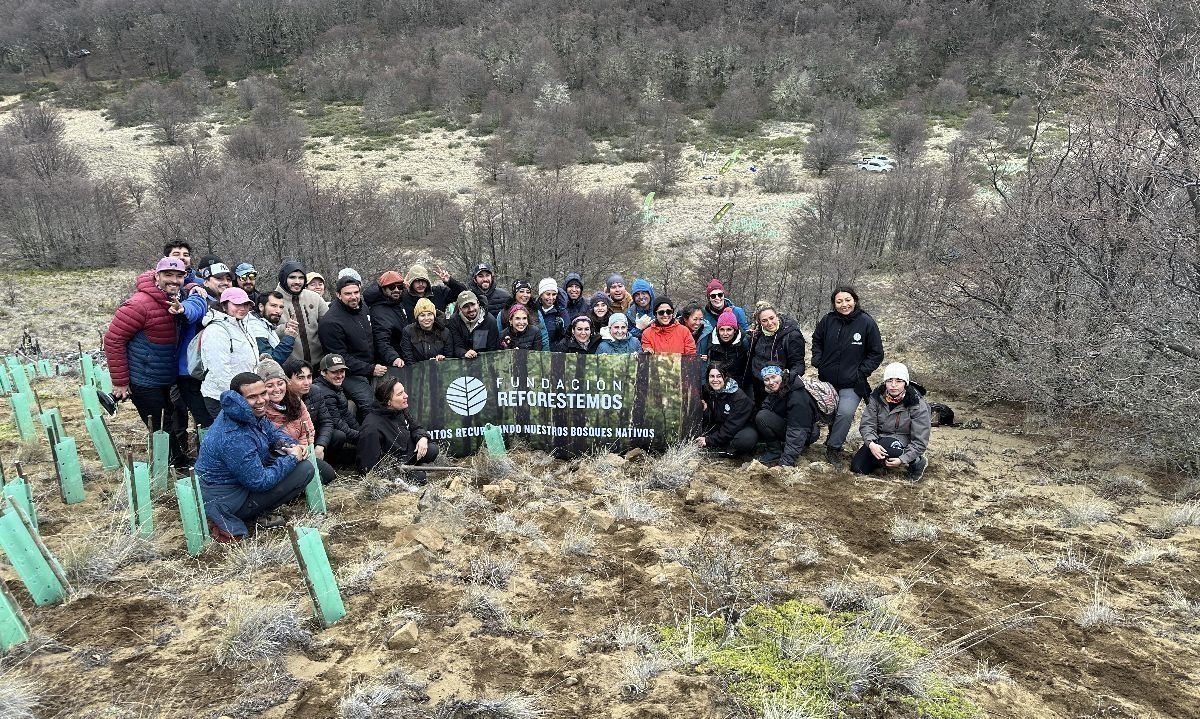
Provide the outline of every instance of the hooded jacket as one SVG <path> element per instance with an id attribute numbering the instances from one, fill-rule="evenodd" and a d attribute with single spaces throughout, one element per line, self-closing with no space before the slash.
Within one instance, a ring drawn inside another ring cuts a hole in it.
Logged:
<path id="1" fill-rule="evenodd" d="M 234 375 L 244 372 L 253 372 L 259 361 L 258 343 L 251 336 L 244 320 L 238 320 L 221 312 L 213 312 L 200 340 L 200 351 L 207 371 L 200 388 L 203 397 L 219 400 L 229 388 Z"/>
<path id="2" fill-rule="evenodd" d="M 538 302 L 537 321 L 540 325 L 545 345 L 551 347 L 563 340 L 566 336 L 568 331 L 567 326 L 569 322 L 567 311 L 563 306 L 556 304 L 548 309 L 543 308 Z"/>
<path id="3" fill-rule="evenodd" d="M 711 325 L 705 320 L 698 333 L 693 333 L 693 339 L 696 345 L 696 354 L 704 356 L 708 356 L 713 330 L 713 325 Z"/>
<path id="4" fill-rule="evenodd" d="M 181 319 L 168 312 L 169 298 L 156 284 L 154 271 L 147 271 L 138 276 L 135 291 L 117 310 L 104 336 L 104 349 L 114 386 L 133 385 L 150 388 L 166 387 L 175 383 L 178 372 L 177 358 Z M 202 312 L 205 306 L 203 298 L 195 295 L 180 299 L 185 304 L 185 313 L 189 304 L 193 312 Z"/>
<path id="5" fill-rule="evenodd" d="M 860 432 L 864 445 L 878 440 L 882 437 L 893 437 L 905 443 L 906 447 L 899 458 L 904 464 L 909 465 L 925 453 L 929 443 L 931 431 L 931 412 L 928 404 L 912 384 L 908 382 L 904 399 L 896 405 L 889 405 L 884 398 L 886 384 L 880 384 L 869 396 L 860 421 Z"/>
<path id="6" fill-rule="evenodd" d="M 638 338 L 627 335 L 624 340 L 606 339 L 601 341 L 596 350 L 596 354 L 638 354 L 642 352 L 642 347 Z"/>
<path id="7" fill-rule="evenodd" d="M 583 314 L 587 314 L 590 308 L 589 304 L 589 300 L 586 294 L 582 292 L 583 285 L 581 275 L 575 272 L 569 272 L 565 277 L 561 284 L 560 299 L 560 303 L 564 308 L 566 312 L 565 317 L 567 324 L 576 317 Z M 581 289 L 581 296 L 576 300 L 572 300 L 567 296 L 566 289 L 567 285 L 573 282 L 579 284 Z"/>
<path id="8" fill-rule="evenodd" d="M 730 308 L 733 312 L 738 323 L 740 330 L 744 333 L 748 332 L 749 328 L 747 315 L 744 309 L 734 305 L 727 297 L 723 301 L 723 308 Z M 705 302 L 703 309 L 705 319 L 711 327 L 716 328 L 721 311 L 714 312 L 709 302 Z"/>
<path id="9" fill-rule="evenodd" d="M 540 330 L 536 325 L 531 323 L 524 332 L 518 334 L 510 324 L 500 335 L 499 346 L 502 350 L 520 349 L 538 351 L 545 351 L 549 349 L 546 343 L 545 330 Z"/>
<path id="10" fill-rule="evenodd" d="M 581 344 L 575 339 L 573 334 L 564 338 L 553 346 L 553 351 L 561 353 L 596 354 L 598 346 L 600 342 L 600 338 L 595 335 L 591 335 L 586 345 Z"/>
<path id="11" fill-rule="evenodd" d="M 359 472 L 364 475 L 386 457 L 390 457 L 399 463 L 407 463 L 416 449 L 417 442 L 423 438 L 429 439 L 426 430 L 415 422 L 406 410 L 396 410 L 385 407 L 376 407 L 370 411 L 364 419 L 357 445 L 357 463 Z"/>
<path id="12" fill-rule="evenodd" d="M 803 375 L 805 370 L 805 340 L 799 326 L 790 317 L 780 314 L 780 328 L 773 336 L 766 336 L 761 329 L 751 334 L 748 356 L 747 377 L 759 381 L 761 369 L 769 365 L 777 365 L 789 371 L 794 378 Z"/>
<path id="13" fill-rule="evenodd" d="M 725 369 L 730 378 L 741 378 L 745 376 L 748 358 L 749 344 L 746 333 L 739 329 L 730 343 L 723 343 L 715 331 L 709 336 L 708 355 L 708 365 L 719 365 Z"/>
<path id="14" fill-rule="evenodd" d="M 305 399 L 315 426 L 316 438 L 314 444 L 327 448 L 332 440 L 334 430 L 340 430 L 345 434 L 347 443 L 355 443 L 359 435 L 360 426 L 350 409 L 347 398 L 342 388 L 333 386 L 323 376 L 319 376 L 313 381 L 309 394 Z"/>
<path id="15" fill-rule="evenodd" d="M 786 421 L 786 430 L 780 462 L 784 466 L 794 466 L 807 444 L 818 415 L 817 404 L 804 385 L 802 375 L 788 373 L 784 375 L 784 381 L 778 393 L 766 393 L 762 408 L 781 417 Z"/>
<path id="16" fill-rule="evenodd" d="M 640 337 L 644 330 L 638 328 L 636 320 L 640 317 L 648 317 L 653 324 L 654 318 L 654 309 L 655 294 L 652 284 L 642 278 L 638 278 L 633 283 L 632 288 L 627 292 L 630 302 L 625 312 L 630 321 L 629 331 L 631 336 Z M 648 292 L 650 296 L 649 309 L 643 310 L 634 303 L 631 297 L 638 292 Z"/>
<path id="17" fill-rule="evenodd" d="M 244 536 L 247 532 L 246 525 L 233 514 L 242 507 L 251 492 L 264 492 L 274 487 L 296 467 L 298 461 L 292 455 L 274 456 L 271 447 L 294 444 L 293 440 L 281 431 L 266 417 L 256 417 L 241 393 L 226 389 L 220 396 L 222 410 L 208 430 L 200 447 L 195 469 L 199 482 L 207 515 L 218 527 L 235 536 Z"/>
<path id="18" fill-rule="evenodd" d="M 292 354 L 296 338 L 288 335 L 280 335 L 277 328 L 271 326 L 268 320 L 252 313 L 246 317 L 245 322 L 248 332 L 255 340 L 260 356 L 266 355 L 282 365 Z"/>
<path id="19" fill-rule="evenodd" d="M 218 298 L 213 296 L 201 282 L 189 283 L 185 282 L 183 293 L 188 299 L 182 301 L 184 312 L 179 321 L 179 342 L 177 356 L 177 372 L 180 377 L 190 377 L 187 352 L 192 339 L 212 320 L 212 314 L 221 311 Z"/>
<path id="20" fill-rule="evenodd" d="M 483 312 L 481 308 L 479 317 L 473 326 L 468 326 L 461 313 L 457 310 L 452 318 L 448 322 L 448 330 L 451 342 L 451 356 L 458 358 L 464 358 L 467 351 L 473 349 L 479 353 L 499 350 L 499 332 L 495 318 Z"/>
<path id="21" fill-rule="evenodd" d="M 664 327 L 656 322 L 648 327 L 639 338 L 644 351 L 656 353 L 677 353 L 683 355 L 696 355 L 696 345 L 691 332 L 677 321 L 672 320 L 671 324 Z"/>
<path id="22" fill-rule="evenodd" d="M 427 333 L 417 321 L 406 326 L 401 333 L 400 354 L 406 364 L 411 364 L 434 359 L 439 355 L 446 357 L 452 356 L 448 330 L 439 318 L 435 318 L 434 326 Z"/>
<path id="23" fill-rule="evenodd" d="M 413 321 L 405 306 L 403 293 L 398 300 L 393 300 L 384 294 L 376 281 L 363 292 L 363 303 L 368 313 L 372 329 L 375 359 L 380 364 L 391 366 L 397 358 L 402 358 L 401 347 L 403 329 Z"/>
<path id="24" fill-rule="evenodd" d="M 840 389 L 854 388 L 861 398 L 869 395 L 870 389 L 867 379 L 880 365 L 884 358 L 884 350 L 879 329 L 871 315 L 856 307 L 848 316 L 832 311 L 819 321 L 812 335 L 812 365 L 818 369 L 818 378 Z"/>
<path id="25" fill-rule="evenodd" d="M 336 353 L 342 356 L 348 368 L 348 374 L 363 377 L 373 377 L 375 350 L 371 319 L 367 309 L 361 305 L 356 309 L 351 309 L 339 299 L 334 301 L 319 323 L 318 333 L 323 349 L 327 354 Z"/>
<path id="26" fill-rule="evenodd" d="M 285 325 L 290 320 L 295 320 L 300 328 L 291 354 L 315 367 L 325 352 L 322 346 L 318 331 L 319 323 L 329 309 L 329 304 L 318 294 L 305 288 L 295 295 L 288 291 L 286 279 L 288 275 L 296 271 L 304 272 L 304 267 L 299 261 L 287 260 L 282 264 L 278 275 L 279 283 L 277 288 L 285 297 L 284 311 L 280 321 L 280 325 Z"/>
<path id="27" fill-rule="evenodd" d="M 287 420 L 283 410 L 269 401 L 266 410 L 266 417 L 278 428 L 298 443 L 305 445 L 315 442 L 316 433 L 314 424 L 309 411 L 305 403 L 301 400 L 299 416 L 291 421 Z"/>
<path id="28" fill-rule="evenodd" d="M 415 307 L 418 300 L 424 297 L 431 301 L 439 312 L 444 311 L 449 304 L 455 301 L 456 297 L 467 288 L 452 277 L 446 284 L 435 286 L 430 279 L 429 274 L 423 265 L 414 265 L 409 271 L 405 278 L 406 288 L 401 300 L 409 318 L 416 318 Z M 428 285 L 424 294 L 417 294 L 413 289 L 412 285 L 415 280 L 424 280 Z"/>
<path id="29" fill-rule="evenodd" d="M 754 411 L 754 402 L 740 389 L 736 380 L 730 377 L 721 392 L 714 392 L 705 381 L 703 393 L 708 408 L 704 411 L 703 425 L 705 429 L 703 435 L 708 446 L 721 447 L 729 444 L 737 433 L 750 424 Z"/>
<path id="30" fill-rule="evenodd" d="M 493 285 L 485 292 L 473 278 L 467 288 L 472 292 L 485 304 L 488 313 L 498 316 L 512 299 L 511 294 L 497 283 L 493 273 Z"/>

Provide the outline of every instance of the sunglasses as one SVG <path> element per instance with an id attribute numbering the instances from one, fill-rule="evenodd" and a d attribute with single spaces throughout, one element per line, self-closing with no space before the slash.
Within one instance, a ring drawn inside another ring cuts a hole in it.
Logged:
<path id="1" fill-rule="evenodd" d="M 723 292 L 715 292 L 708 295 L 710 299 L 716 299 L 723 298 L 724 296 Z"/>
<path id="2" fill-rule="evenodd" d="M 661 316 L 669 316 L 674 314 L 674 310 L 669 309 L 667 310 L 660 310 L 656 311 L 656 315 Z"/>
<path id="3" fill-rule="evenodd" d="M 242 279 L 255 280 L 257 277 L 257 273 L 252 272 L 241 276 Z"/>

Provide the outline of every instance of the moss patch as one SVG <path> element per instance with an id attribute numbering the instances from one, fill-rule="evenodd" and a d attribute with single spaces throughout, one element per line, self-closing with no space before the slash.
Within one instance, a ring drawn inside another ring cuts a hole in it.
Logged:
<path id="1" fill-rule="evenodd" d="M 878 614 L 828 613 L 813 605 L 795 600 L 772 606 L 756 606 L 747 612 L 726 642 L 724 622 L 716 618 L 695 618 L 690 627 L 661 627 L 659 640 L 666 650 L 696 663 L 697 671 L 727 675 L 729 690 L 740 700 L 760 711 L 765 703 L 801 707 L 815 717 L 836 717 L 855 707 L 887 705 L 908 715 L 933 719 L 971 719 L 979 715 L 978 709 L 942 677 L 933 673 L 928 651 L 908 635 L 888 628 L 889 623 Z"/>

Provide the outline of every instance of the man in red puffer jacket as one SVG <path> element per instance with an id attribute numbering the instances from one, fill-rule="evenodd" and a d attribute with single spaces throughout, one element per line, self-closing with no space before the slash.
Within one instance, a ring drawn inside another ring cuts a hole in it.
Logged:
<path id="1" fill-rule="evenodd" d="M 186 267 L 180 258 L 165 257 L 158 262 L 155 270 L 142 273 L 137 280 L 137 289 L 118 309 L 104 336 L 104 348 L 114 387 L 113 395 L 117 399 L 131 399 L 142 421 L 152 428 L 171 430 L 173 412 L 169 389 L 176 382 L 179 317 L 186 311 L 183 302 L 203 304 L 204 299 L 198 295 L 192 295 L 181 302 L 180 293 L 186 273 Z M 171 450 L 173 458 L 178 458 L 182 450 L 173 433 Z"/>

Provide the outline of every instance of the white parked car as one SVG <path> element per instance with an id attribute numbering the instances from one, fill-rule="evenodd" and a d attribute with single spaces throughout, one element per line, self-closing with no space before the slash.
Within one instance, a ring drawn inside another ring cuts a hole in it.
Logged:
<path id="1" fill-rule="evenodd" d="M 893 165 L 882 162 L 876 159 L 869 159 L 857 165 L 858 169 L 864 171 L 880 173 L 885 173 L 889 172 L 893 169 Z"/>
<path id="2" fill-rule="evenodd" d="M 872 161 L 877 161 L 883 164 L 890 165 L 896 165 L 895 160 L 885 155 L 875 155 L 862 157 L 860 161 L 863 165 Z"/>

